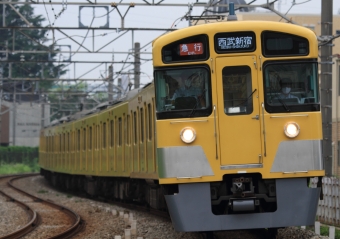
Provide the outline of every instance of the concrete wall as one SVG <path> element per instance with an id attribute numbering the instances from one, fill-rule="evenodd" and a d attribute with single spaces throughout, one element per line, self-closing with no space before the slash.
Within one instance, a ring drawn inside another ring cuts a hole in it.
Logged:
<path id="1" fill-rule="evenodd" d="M 32 104 L 28 102 L 22 103 L 16 103 L 14 106 L 13 102 L 6 102 L 6 101 L 2 104 L 10 108 L 9 127 L 9 145 L 14 146 L 27 146 L 34 147 L 39 146 L 39 140 L 40 130 L 42 127 L 42 116 L 44 115 L 44 125 L 48 125 L 50 122 L 49 118 L 50 112 L 50 106 L 45 104 L 42 108 L 42 104 Z M 44 114 L 41 112 L 44 107 Z"/>
<path id="2" fill-rule="evenodd" d="M 0 139 L 0 144 L 3 146 L 8 146 L 9 144 L 9 121 L 10 113 L 9 108 L 4 105 L 1 105 L 1 118 L 0 116 L 1 122 Z"/>

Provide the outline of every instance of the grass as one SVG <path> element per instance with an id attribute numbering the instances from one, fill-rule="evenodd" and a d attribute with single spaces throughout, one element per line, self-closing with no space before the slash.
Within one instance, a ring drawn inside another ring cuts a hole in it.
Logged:
<path id="1" fill-rule="evenodd" d="M 329 234 L 329 226 L 325 226 L 321 225 L 320 228 L 320 235 L 323 236 L 327 236 L 328 238 Z M 340 230 L 337 228 L 335 228 L 335 239 L 340 239 Z M 315 230 L 314 226 L 311 226 L 307 227 L 308 230 L 315 231 Z"/>
<path id="2" fill-rule="evenodd" d="M 23 173 L 35 172 L 39 172 L 39 169 L 32 168 L 29 166 L 25 164 L 19 163 L 15 164 L 1 164 L 0 167 L 0 175 Z"/>
<path id="3" fill-rule="evenodd" d="M 48 193 L 48 191 L 42 189 L 37 192 L 39 193 Z"/>
<path id="4" fill-rule="evenodd" d="M 27 163 L 16 163 L 12 164 L 4 163 L 0 163 L 0 175 L 12 174 L 29 173 L 39 172 L 40 169 L 38 165 L 38 160 L 36 157 L 35 159 L 27 161 Z"/>
<path id="5" fill-rule="evenodd" d="M 320 234 L 323 236 L 329 236 L 329 227 L 325 226 L 321 226 L 320 229 Z M 336 228 L 335 229 L 335 239 L 340 239 L 340 230 Z"/>

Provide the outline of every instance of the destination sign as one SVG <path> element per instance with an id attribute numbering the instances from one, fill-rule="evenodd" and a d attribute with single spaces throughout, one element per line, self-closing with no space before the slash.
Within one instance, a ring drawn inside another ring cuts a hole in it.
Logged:
<path id="1" fill-rule="evenodd" d="M 251 32 L 236 32 L 234 33 L 222 33 L 216 34 L 215 39 L 215 48 L 216 52 L 220 53 L 229 52 L 236 52 L 251 51 L 255 50 L 255 34 Z"/>
<path id="2" fill-rule="evenodd" d="M 197 35 L 184 38 L 170 43 L 166 45 L 162 48 L 162 59 L 164 63 L 183 62 L 188 62 L 203 61 L 209 59 L 209 50 L 208 37 L 205 33 L 200 35 Z"/>
<path id="3" fill-rule="evenodd" d="M 180 56 L 193 55 L 199 55 L 203 54 L 203 43 L 190 43 L 188 44 L 180 44 Z"/>

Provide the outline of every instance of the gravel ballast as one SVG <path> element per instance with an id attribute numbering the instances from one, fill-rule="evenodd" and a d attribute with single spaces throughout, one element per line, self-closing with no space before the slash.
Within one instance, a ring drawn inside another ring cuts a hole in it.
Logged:
<path id="1" fill-rule="evenodd" d="M 131 239 L 135 239 L 138 237 L 145 239 L 203 239 L 199 233 L 186 233 L 174 231 L 170 221 L 147 213 L 124 208 L 107 203 L 95 201 L 90 199 L 77 197 L 67 193 L 56 190 L 50 186 L 46 180 L 41 176 L 34 176 L 27 179 L 15 181 L 15 185 L 39 197 L 50 200 L 67 207 L 79 214 L 86 223 L 85 229 L 73 238 L 80 239 L 113 239 L 119 235 L 124 239 L 125 229 L 131 229 L 131 224 L 132 220 L 118 215 L 122 214 L 127 216 L 131 214 L 136 223 L 136 234 L 131 236 Z M 311 231 L 292 227 L 280 230 L 276 239 L 324 239 L 329 237 L 319 236 Z M 0 209 L 1 215 L 0 224 L 0 228 L 10 225 L 17 225 L 17 217 L 15 213 L 7 213 L 6 210 L 13 210 L 13 206 L 1 200 Z M 262 237 L 251 231 L 227 231 L 215 233 L 219 238 L 259 239 Z M 0 237 L 2 231 L 0 230 Z"/>

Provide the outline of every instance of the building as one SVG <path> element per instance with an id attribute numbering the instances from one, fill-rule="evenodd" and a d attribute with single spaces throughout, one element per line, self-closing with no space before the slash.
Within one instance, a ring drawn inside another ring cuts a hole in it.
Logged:
<path id="1" fill-rule="evenodd" d="M 9 138 L 9 120 L 10 110 L 7 106 L 3 105 L 1 105 L 1 110 L 0 115 L 1 115 L 0 119 L 1 125 L 2 126 L 0 132 L 0 142 L 1 146 L 8 146 L 10 141 Z"/>
<path id="2" fill-rule="evenodd" d="M 50 123 L 50 106 L 47 104 L 39 104 L 28 102 L 15 103 L 6 101 L 2 101 L 2 112 L 6 113 L 7 108 L 7 119 L 4 113 L 1 118 L 1 144 L 5 146 L 7 145 L 12 146 L 22 146 L 35 147 L 39 146 L 40 131 L 42 127 Z"/>

